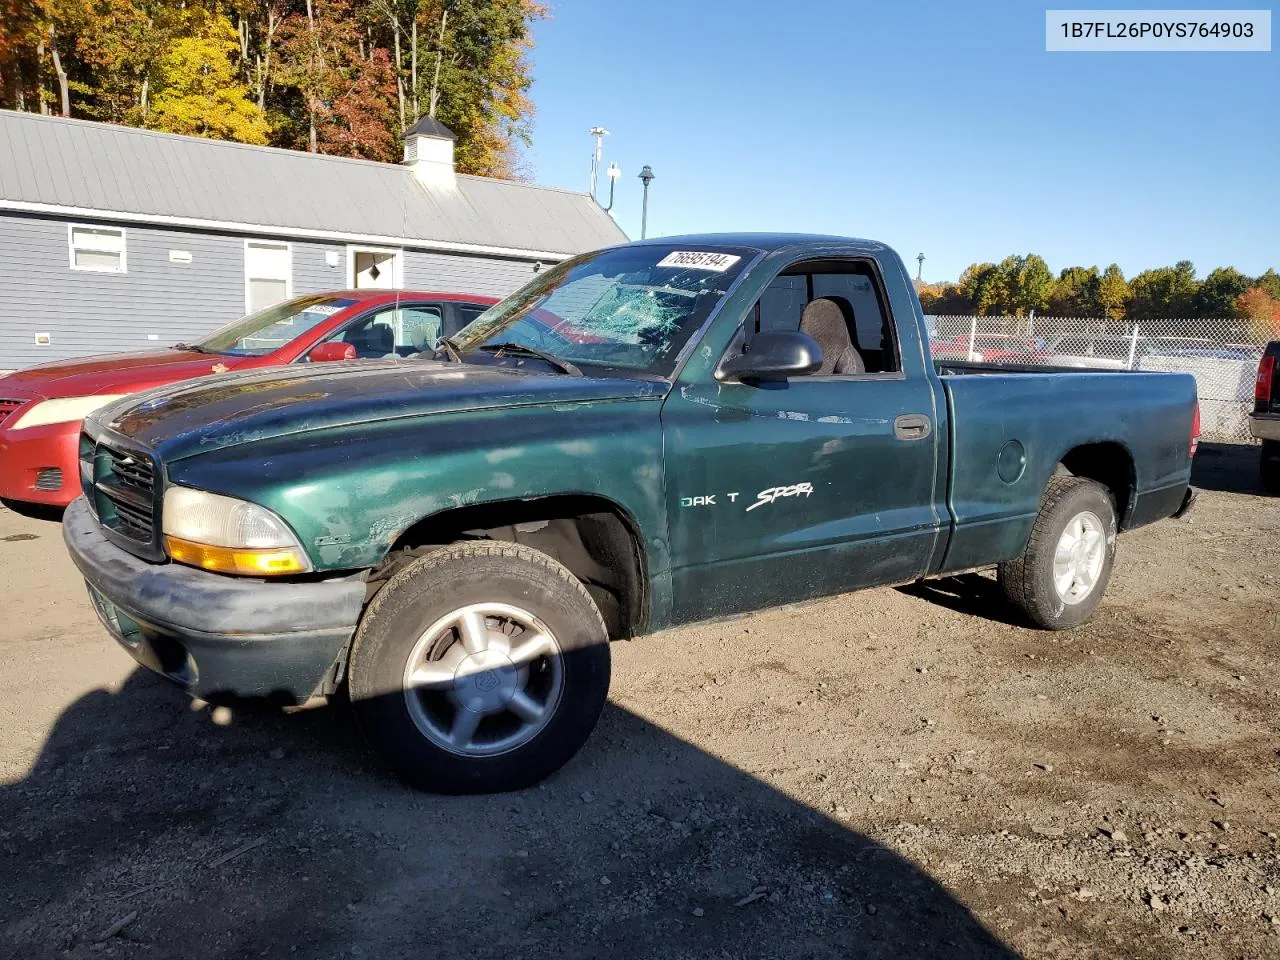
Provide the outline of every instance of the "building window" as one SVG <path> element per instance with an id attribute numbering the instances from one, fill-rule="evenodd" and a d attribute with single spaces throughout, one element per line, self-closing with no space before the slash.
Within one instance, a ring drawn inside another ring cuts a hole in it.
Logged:
<path id="1" fill-rule="evenodd" d="M 246 312 L 253 313 L 271 305 L 290 298 L 292 294 L 292 264 L 291 245 L 287 243 L 247 240 L 245 244 Z"/>
<path id="2" fill-rule="evenodd" d="M 100 272 L 127 273 L 125 230 L 121 228 L 68 224 L 69 248 L 69 261 L 71 269 Z"/>

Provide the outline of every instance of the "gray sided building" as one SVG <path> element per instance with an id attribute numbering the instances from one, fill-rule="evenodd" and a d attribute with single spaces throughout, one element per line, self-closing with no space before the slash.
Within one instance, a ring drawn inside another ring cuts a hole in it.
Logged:
<path id="1" fill-rule="evenodd" d="M 426 118 L 407 133 L 404 163 L 387 164 L 179 136 L 97 123 L 0 110 L 0 370 L 98 353 L 151 349 L 200 336 L 249 312 L 288 297 L 331 289 L 374 286 L 504 296 L 529 279 L 540 265 L 627 239 L 614 222 L 587 194 L 457 174 L 453 167 L 453 134 Z"/>

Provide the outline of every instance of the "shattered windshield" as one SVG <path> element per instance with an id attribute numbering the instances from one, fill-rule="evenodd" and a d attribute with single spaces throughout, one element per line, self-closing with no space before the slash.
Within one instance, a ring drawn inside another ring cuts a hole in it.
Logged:
<path id="1" fill-rule="evenodd" d="M 321 295 L 312 295 L 277 304 L 228 324 L 208 336 L 197 345 L 205 351 L 234 355 L 261 356 L 270 353 L 309 331 L 318 324 L 353 304 L 354 300 Z"/>
<path id="2" fill-rule="evenodd" d="M 580 257 L 553 267 L 476 319 L 451 339 L 463 356 L 502 344 L 526 347 L 581 366 L 598 366 L 667 376 L 673 371 L 677 356 L 755 253 L 747 248 L 672 244 L 623 246 Z"/>

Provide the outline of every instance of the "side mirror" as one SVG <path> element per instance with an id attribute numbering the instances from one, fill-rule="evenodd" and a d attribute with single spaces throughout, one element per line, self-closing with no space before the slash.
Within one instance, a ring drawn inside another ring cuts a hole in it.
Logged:
<path id="1" fill-rule="evenodd" d="M 356 347 L 352 344 L 334 341 L 329 341 L 317 345 L 308 353 L 308 359 L 312 362 L 332 362 L 357 359 Z"/>
<path id="2" fill-rule="evenodd" d="M 792 376 L 801 376 L 816 372 L 822 365 L 821 348 L 815 339 L 801 331 L 762 331 L 756 334 L 743 353 L 723 361 L 718 372 L 718 378 L 724 380 L 782 380 Z"/>

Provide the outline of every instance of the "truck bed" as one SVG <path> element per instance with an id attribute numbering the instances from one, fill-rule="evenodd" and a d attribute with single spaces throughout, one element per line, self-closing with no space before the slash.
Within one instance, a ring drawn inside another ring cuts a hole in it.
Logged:
<path id="1" fill-rule="evenodd" d="M 945 398 L 949 456 L 946 499 L 955 524 L 941 569 L 958 570 L 1016 556 L 1026 543 L 1048 480 L 1064 464 L 1092 457 L 1116 472 L 1114 488 L 1130 491 L 1116 506 L 1122 530 L 1171 515 L 1178 507 L 1190 477 L 1190 441 L 1197 400 L 1194 378 L 1179 374 L 957 362 L 936 364 Z"/>

